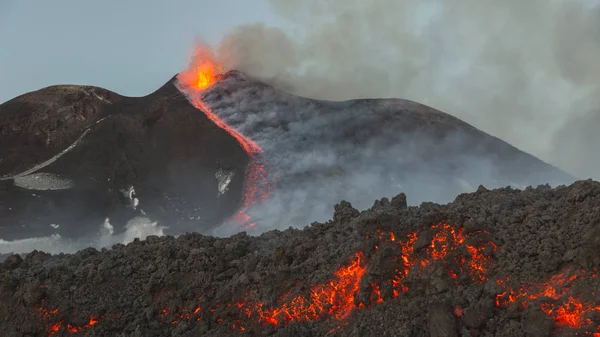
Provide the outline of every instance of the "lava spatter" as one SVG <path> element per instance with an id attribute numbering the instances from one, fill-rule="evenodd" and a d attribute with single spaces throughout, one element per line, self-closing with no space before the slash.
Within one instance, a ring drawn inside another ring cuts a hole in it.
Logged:
<path id="1" fill-rule="evenodd" d="M 211 47 L 206 45 L 199 45 L 196 46 L 194 54 L 191 57 L 191 61 L 189 67 L 178 75 L 178 80 L 184 87 L 200 91 L 204 90 L 214 84 L 218 75 L 223 72 L 223 67 L 220 63 Z"/>

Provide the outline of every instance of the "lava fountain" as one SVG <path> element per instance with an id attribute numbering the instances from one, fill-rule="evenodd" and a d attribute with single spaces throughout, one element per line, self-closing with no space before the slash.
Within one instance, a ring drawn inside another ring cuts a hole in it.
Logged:
<path id="1" fill-rule="evenodd" d="M 256 224 L 252 222 L 246 211 L 255 203 L 264 201 L 270 193 L 271 187 L 267 178 L 266 166 L 262 157 L 263 151 L 255 142 L 230 126 L 215 114 L 211 108 L 206 105 L 202 98 L 202 93 L 216 83 L 218 79 L 223 72 L 224 68 L 211 47 L 206 45 L 198 45 L 191 59 L 190 66 L 178 75 L 178 80 L 181 85 L 192 94 L 190 98 L 191 103 L 219 127 L 231 135 L 249 155 L 250 161 L 246 169 L 243 188 L 242 209 L 232 218 L 246 229 L 252 229 Z"/>

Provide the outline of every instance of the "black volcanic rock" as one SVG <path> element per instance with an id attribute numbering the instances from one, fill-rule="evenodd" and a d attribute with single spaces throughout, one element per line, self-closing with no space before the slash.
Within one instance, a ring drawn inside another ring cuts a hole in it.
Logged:
<path id="1" fill-rule="evenodd" d="M 157 91 L 145 97 L 135 98 L 123 97 L 105 90 L 93 87 L 61 86 L 51 87 L 18 97 L 0 105 L 0 143 L 11 145 L 0 147 L 0 176 L 5 178 L 0 184 L 0 239 L 46 235 L 55 231 L 49 224 L 60 225 L 56 231 L 62 235 L 75 237 L 97 231 L 107 217 L 118 230 L 132 217 L 140 214 L 140 208 L 149 217 L 182 230 L 202 230 L 214 225 L 235 211 L 241 199 L 241 188 L 248 157 L 236 141 L 190 104 L 175 86 L 173 79 Z M 49 177 L 69 181 L 68 188 L 39 190 L 28 188 L 30 184 L 38 185 Z M 215 175 L 220 170 L 233 174 L 228 193 L 218 197 L 218 181 Z M 37 171 L 29 169 L 51 159 L 67 149 L 69 150 Z M 132 205 L 133 198 L 139 199 L 139 206 Z M 16 179 L 5 179 L 20 174 Z"/>
<path id="2" fill-rule="evenodd" d="M 580 244 L 598 237 L 600 182 L 579 181 L 570 186 L 552 189 L 542 186 L 521 191 L 505 188 L 460 195 L 449 205 L 428 204 L 401 209 L 382 202 L 359 214 L 347 203 L 339 203 L 336 220 L 314 224 L 302 230 L 271 231 L 255 237 L 243 233 L 227 238 L 216 238 L 195 233 L 178 236 L 153 237 L 100 251 L 85 250 L 73 255 L 43 256 L 39 253 L 18 263 L 19 258 L 10 258 L 0 265 L 0 335 L 5 336 L 271 336 L 485 336 L 503 337 L 522 336 L 591 336 L 600 333 L 600 281 L 596 247 Z M 426 235 L 431 245 L 419 252 L 414 250 L 414 240 Z M 427 223 L 434 209 L 447 216 L 441 224 Z M 479 231 L 466 233 L 462 224 L 470 221 L 480 223 Z M 583 190 L 591 191 L 585 200 L 574 200 L 570 196 Z M 576 252 L 569 261 L 562 258 L 570 251 Z M 341 211 L 352 215 L 339 217 Z"/>
<path id="3" fill-rule="evenodd" d="M 340 200 L 347 200 L 360 209 L 368 208 L 374 199 L 384 196 L 390 198 L 402 191 L 413 197 L 408 202 L 413 205 L 425 201 L 448 202 L 458 193 L 475 191 L 481 184 L 494 188 L 510 185 L 519 188 L 547 183 L 555 185 L 573 182 L 573 177 L 495 137 L 491 136 L 448 114 L 412 101 L 400 99 L 363 99 L 339 102 L 315 100 L 293 95 L 255 80 L 235 70 L 223 75 L 217 83 L 197 96 L 221 119 L 261 146 L 271 175 L 277 177 L 274 191 L 264 207 L 258 206 L 248 211 L 262 228 L 286 228 L 288 224 L 301 224 L 316 220 L 323 221 L 328 218 L 328 210 Z M 275 214 L 271 210 L 278 207 L 285 211 Z"/>
<path id="4" fill-rule="evenodd" d="M 20 96 L 0 105 L 0 136 L 4 145 L 0 148 L 0 176 L 5 176 L 22 172 L 66 149 L 70 145 L 89 127 L 98 120 L 108 116 L 107 106 L 119 103 L 124 98 L 114 93 L 100 88 L 83 86 L 62 85 L 50 87 Z"/>

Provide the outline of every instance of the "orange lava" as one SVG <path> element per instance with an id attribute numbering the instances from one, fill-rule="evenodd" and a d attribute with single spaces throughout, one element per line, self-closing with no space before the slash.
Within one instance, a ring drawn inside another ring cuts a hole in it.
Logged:
<path id="1" fill-rule="evenodd" d="M 219 309 L 227 309 L 235 318 L 231 324 L 232 329 L 236 331 L 245 331 L 250 323 L 256 323 L 263 325 L 271 325 L 277 327 L 284 326 L 293 321 L 300 322 L 318 321 L 328 317 L 338 320 L 344 320 L 356 306 L 354 298 L 358 292 L 360 282 L 366 270 L 363 259 L 363 253 L 359 252 L 355 254 L 351 262 L 337 269 L 330 280 L 324 283 L 310 285 L 307 290 L 299 294 L 294 295 L 290 292 L 285 293 L 272 305 L 256 299 L 252 293 L 247 293 L 244 299 L 223 304 L 215 303 L 206 312 L 213 314 Z M 178 324 L 182 321 L 200 321 L 203 317 L 203 313 L 200 307 L 196 307 L 193 311 L 186 308 L 180 308 L 179 312 L 169 312 L 163 308 L 159 314 L 165 324 Z M 215 317 L 213 322 L 220 324 L 225 320 L 221 317 Z"/>
<path id="2" fill-rule="evenodd" d="M 266 166 L 262 158 L 263 150 L 253 141 L 241 133 L 230 126 L 217 116 L 205 103 L 200 97 L 200 93 L 213 85 L 223 70 L 223 68 L 210 46 L 199 45 L 196 49 L 189 68 L 179 74 L 178 79 L 181 85 L 194 93 L 191 103 L 199 110 L 203 112 L 210 120 L 233 137 L 240 145 L 250 157 L 250 161 L 245 172 L 242 203 L 242 209 L 232 218 L 237 222 L 247 229 L 253 228 L 255 224 L 251 222 L 250 216 L 246 212 L 255 203 L 262 202 L 267 198 L 273 188 L 267 177 Z"/>
<path id="3" fill-rule="evenodd" d="M 402 283 L 412 272 L 419 275 L 430 268 L 433 262 L 440 263 L 445 266 L 447 275 L 452 279 L 456 279 L 465 269 L 473 281 L 482 282 L 486 279 L 485 275 L 491 264 L 491 257 L 484 253 L 489 249 L 494 252 L 498 247 L 489 241 L 478 246 L 469 245 L 465 244 L 466 236 L 463 228 L 458 228 L 445 223 L 440 223 L 429 227 L 433 234 L 429 244 L 420 251 L 416 251 L 415 247 L 419 238 L 417 232 L 408 233 L 405 240 L 397 240 L 395 233 L 387 233 L 377 230 L 377 238 L 381 241 L 391 243 L 393 248 L 398 251 L 402 266 L 394 271 L 395 275 L 391 283 L 393 290 L 393 297 L 397 297 L 400 292 L 408 292 L 408 287 Z"/>
<path id="4" fill-rule="evenodd" d="M 269 323 L 275 325 L 286 324 L 292 321 L 312 321 L 319 320 L 324 316 L 329 316 L 339 320 L 346 318 L 354 308 L 354 296 L 358 291 L 360 281 L 365 272 L 366 267 L 361 265 L 362 263 L 363 254 L 359 252 L 355 256 L 354 260 L 347 266 L 342 267 L 335 272 L 332 280 L 326 283 L 313 285 L 308 289 L 308 295 L 298 295 L 294 296 L 286 295 L 280 299 L 280 303 L 276 306 L 271 308 L 265 308 L 262 303 L 257 303 L 251 310 L 257 313 L 259 322 Z"/>
<path id="5" fill-rule="evenodd" d="M 594 328 L 594 322 L 587 316 L 591 313 L 595 312 L 600 314 L 600 306 L 587 301 L 583 301 L 580 297 L 572 295 L 572 289 L 575 282 L 587 277 L 596 277 L 595 272 L 590 275 L 584 270 L 572 273 L 564 272 L 555 275 L 545 282 L 537 284 L 530 284 L 522 285 L 519 289 L 514 289 L 508 286 L 509 279 L 499 280 L 496 282 L 505 290 L 496 296 L 496 306 L 501 307 L 506 307 L 513 303 L 519 303 L 523 309 L 537 300 L 542 300 L 540 304 L 541 310 L 553 318 L 557 326 L 568 328 Z M 600 326 L 595 326 L 597 332 L 592 335 L 596 337 L 600 331 Z"/>
<path id="6" fill-rule="evenodd" d="M 328 280 L 322 283 L 304 284 L 298 282 L 296 287 L 275 300 L 265 301 L 249 292 L 239 298 L 224 302 L 206 303 L 204 297 L 198 297 L 196 304 L 189 303 L 172 311 L 163 308 L 157 315 L 160 324 L 176 325 L 184 321 L 188 322 L 209 320 L 217 324 L 228 324 L 234 332 L 251 332 L 266 326 L 283 327 L 292 322 L 313 322 L 325 320 L 344 321 L 354 309 L 370 308 L 372 304 L 384 302 L 383 286 L 392 286 L 393 292 L 386 296 L 397 297 L 402 292 L 408 292 L 409 288 L 405 282 L 408 277 L 417 278 L 419 282 L 428 278 L 423 274 L 435 271 L 438 266 L 444 268 L 449 282 L 462 282 L 469 280 L 480 283 L 488 279 L 487 273 L 491 266 L 493 253 L 498 247 L 492 242 L 477 241 L 476 233 L 465 234 L 463 228 L 439 222 L 423 232 L 410 232 L 403 237 L 395 233 L 379 231 L 375 234 L 377 251 L 390 248 L 396 253 L 391 255 L 396 264 L 393 280 L 370 282 L 367 289 L 369 293 L 358 296 L 361 289 L 361 282 L 366 272 L 370 256 L 359 250 L 348 263 L 339 267 Z M 514 303 L 522 309 L 533 303 L 539 303 L 540 309 L 553 319 L 557 327 L 568 329 L 582 329 L 582 335 L 600 337 L 600 327 L 592 314 L 600 315 L 600 306 L 584 299 L 573 291 L 575 283 L 584 279 L 597 277 L 596 271 L 588 272 L 582 270 L 571 273 L 562 272 L 539 284 L 525 284 L 512 289 L 508 278 L 495 280 L 502 290 L 496 297 L 496 307 L 505 308 Z M 82 326 L 74 326 L 64 323 L 58 314 L 58 309 L 48 309 L 38 308 L 49 336 L 62 332 L 78 333 L 87 331 L 102 319 L 91 315 L 89 322 Z M 456 317 L 463 317 L 463 308 L 457 306 L 452 309 Z M 362 303 L 366 297 L 369 303 Z"/>
<path id="7" fill-rule="evenodd" d="M 46 331 L 49 336 L 55 335 L 63 330 L 70 333 L 79 333 L 84 332 L 88 330 L 100 322 L 101 318 L 97 316 L 91 315 L 89 317 L 88 323 L 79 326 L 66 323 L 62 320 L 58 320 L 58 323 L 56 318 L 59 314 L 59 310 L 57 308 L 53 309 L 47 309 L 41 306 L 36 308 L 36 309 L 41 315 L 46 327 Z"/>
<path id="8" fill-rule="evenodd" d="M 356 299 L 361 281 L 366 271 L 365 254 L 359 250 L 349 264 L 340 267 L 327 282 L 308 285 L 306 289 L 299 294 L 293 294 L 290 290 L 272 304 L 256 299 L 255 294 L 249 293 L 241 300 L 232 300 L 228 303 L 212 303 L 205 312 L 213 314 L 223 308 L 229 313 L 231 328 L 236 331 L 243 331 L 251 324 L 268 325 L 281 327 L 295 321 L 300 322 L 318 321 L 324 319 L 343 320 L 356 308 L 369 307 Z M 487 246 L 496 249 L 496 245 L 483 244 L 479 246 L 465 245 L 466 237 L 463 233 L 463 229 L 452 226 L 446 223 L 440 223 L 430 228 L 434 233 L 429 244 L 419 252 L 414 249 L 419 235 L 415 232 L 407 234 L 405 240 L 401 240 L 393 233 L 377 232 L 380 244 L 392 243 L 398 250 L 398 261 L 404 267 L 397 269 L 393 281 L 394 297 L 400 293 L 408 291 L 408 287 L 402 284 L 403 279 L 411 273 L 420 274 L 429 270 L 430 265 L 436 261 L 447 267 L 455 280 L 460 273 L 467 272 L 473 280 L 480 282 L 491 262 L 491 258 L 482 253 Z M 183 307 L 176 313 L 171 313 L 164 309 L 159 314 L 163 319 L 163 324 L 177 324 L 182 321 L 202 320 L 208 317 L 218 324 L 224 322 L 223 317 L 203 316 L 203 311 L 198 307 L 193 310 Z M 371 283 L 370 303 L 379 303 L 384 302 L 379 284 Z M 458 251 L 462 248 L 467 255 L 463 258 Z"/>
<path id="9" fill-rule="evenodd" d="M 210 46 L 204 45 L 197 45 L 189 67 L 178 75 L 178 80 L 184 87 L 199 90 L 204 90 L 214 84 L 218 75 L 223 72 L 223 67 Z"/>

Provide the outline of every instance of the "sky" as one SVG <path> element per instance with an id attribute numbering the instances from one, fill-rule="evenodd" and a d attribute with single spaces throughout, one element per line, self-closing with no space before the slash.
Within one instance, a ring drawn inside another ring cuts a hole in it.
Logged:
<path id="1" fill-rule="evenodd" d="M 452 114 L 466 122 L 578 177 L 599 179 L 600 156 L 596 148 L 600 141 L 596 126 L 600 121 L 600 29 L 600 0 L 323 0 L 114 0 L 102 1 L 58 0 L 48 1 L 0 0 L 0 103 L 27 92 L 57 84 L 79 84 L 99 86 L 127 96 L 141 96 L 151 93 L 188 66 L 195 41 L 200 38 L 211 44 L 228 40 L 233 57 L 229 66 L 275 86 L 306 97 L 336 100 L 386 97 L 410 99 Z"/>
<path id="2" fill-rule="evenodd" d="M 277 20 L 272 15 L 267 4 L 261 0 L 185 0 L 165 1 L 161 0 L 93 1 L 68 0 L 38 1 L 0 0 L 0 103 L 27 92 L 56 84 L 85 84 L 103 87 L 125 95 L 138 96 L 148 94 L 159 87 L 187 66 L 195 39 L 202 38 L 211 43 L 216 43 L 232 28 L 241 24 L 257 22 L 269 22 L 275 24 Z"/>

